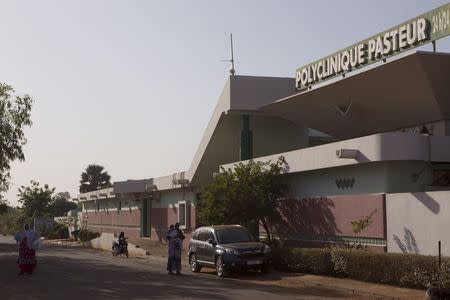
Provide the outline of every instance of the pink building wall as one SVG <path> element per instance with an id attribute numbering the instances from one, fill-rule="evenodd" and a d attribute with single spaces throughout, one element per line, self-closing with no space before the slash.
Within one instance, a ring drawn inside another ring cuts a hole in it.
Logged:
<path id="1" fill-rule="evenodd" d="M 308 237 L 322 236 L 327 237 L 333 236 L 340 237 L 356 237 L 386 239 L 386 224 L 385 201 L 385 195 L 382 194 L 378 195 L 358 195 L 338 196 L 314 198 L 294 199 L 286 200 L 282 202 L 280 209 L 283 216 L 283 221 L 273 225 L 274 231 L 279 235 L 287 238 L 289 244 L 293 246 L 312 247 L 320 247 L 327 246 L 328 242 L 312 240 L 308 240 Z M 373 212 L 372 223 L 359 234 L 353 232 L 351 221 L 360 220 Z M 381 246 L 371 247 L 379 251 L 385 251 L 385 247 Z"/>
<path id="2" fill-rule="evenodd" d="M 89 230 L 96 232 L 105 232 L 119 234 L 122 230 L 127 236 L 134 237 L 141 237 L 141 210 L 121 210 L 119 214 L 116 209 L 109 209 L 109 211 L 87 212 L 83 213 L 84 222 L 87 226 Z M 165 241 L 167 230 L 170 224 L 174 224 L 178 222 L 178 208 L 174 206 L 167 208 L 152 207 L 150 213 L 150 227 L 151 229 L 150 236 L 152 240 Z M 186 218 L 186 228 L 184 230 L 187 240 L 189 239 L 192 232 L 195 228 L 196 220 L 195 208 L 192 204 L 188 204 Z"/>
<path id="3" fill-rule="evenodd" d="M 110 210 L 107 212 L 103 211 L 95 212 L 84 212 L 83 215 L 84 221 L 87 225 L 89 230 L 96 232 L 105 232 L 119 234 L 122 230 L 127 236 L 134 237 L 140 237 L 141 227 L 140 223 L 141 221 L 141 210 L 121 210 L 119 214 L 117 210 Z"/>

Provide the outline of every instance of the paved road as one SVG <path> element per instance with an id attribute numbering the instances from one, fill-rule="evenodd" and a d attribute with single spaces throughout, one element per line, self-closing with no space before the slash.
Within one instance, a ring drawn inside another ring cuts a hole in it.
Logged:
<path id="1" fill-rule="evenodd" d="M 206 271 L 198 274 L 190 273 L 187 269 L 185 274 L 180 276 L 168 276 L 164 269 L 164 260 L 152 257 L 140 258 L 115 258 L 105 252 L 77 247 L 62 247 L 46 245 L 38 255 L 38 265 L 34 275 L 21 277 L 17 276 L 18 269 L 15 263 L 16 255 L 16 246 L 12 243 L 11 238 L 0 237 L 0 299 L 117 299 L 254 299 L 349 299 L 350 295 L 344 291 L 337 291 L 324 287 L 283 287 L 272 283 L 277 274 L 266 275 L 256 274 L 242 275 L 236 279 L 220 279 L 211 272 Z"/>

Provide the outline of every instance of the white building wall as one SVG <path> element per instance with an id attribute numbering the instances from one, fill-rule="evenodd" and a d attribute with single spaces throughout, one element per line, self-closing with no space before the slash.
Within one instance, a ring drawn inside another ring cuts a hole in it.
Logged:
<path id="1" fill-rule="evenodd" d="M 161 191 L 160 194 L 159 201 L 155 201 L 152 203 L 152 207 L 159 208 L 168 208 L 177 207 L 179 201 L 188 201 L 191 203 L 193 203 L 195 195 L 192 191 L 190 191 L 179 189 L 175 189 L 177 190 L 169 190 Z"/>
<path id="2" fill-rule="evenodd" d="M 430 185 L 432 179 L 430 169 L 426 163 L 419 161 L 385 161 L 353 165 L 287 174 L 283 177 L 285 182 L 289 187 L 289 195 L 295 198 L 314 197 L 340 195 L 356 195 L 399 192 L 404 191 L 423 191 L 423 185 Z M 339 180 L 353 181 L 353 186 L 339 187 L 336 181 Z M 417 177 L 413 177 L 413 174 L 420 173 Z"/>
<path id="3" fill-rule="evenodd" d="M 446 256 L 450 256 L 450 236 L 449 232 L 450 224 L 450 191 L 436 191 L 432 192 L 407 193 L 389 194 L 386 195 L 387 238 L 387 246 L 388 252 L 400 252 L 416 253 L 426 255 L 438 255 L 438 241 L 441 240 L 442 246 L 442 254 Z"/>

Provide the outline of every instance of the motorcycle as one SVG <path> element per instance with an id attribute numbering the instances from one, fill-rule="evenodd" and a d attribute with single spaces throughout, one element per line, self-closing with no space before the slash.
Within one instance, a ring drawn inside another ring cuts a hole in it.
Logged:
<path id="1" fill-rule="evenodd" d="M 113 241 L 112 244 L 112 252 L 113 256 L 117 256 L 120 255 L 125 254 L 128 259 L 128 244 L 126 241 L 127 238 L 122 238 L 124 239 L 120 239 L 117 241 Z"/>

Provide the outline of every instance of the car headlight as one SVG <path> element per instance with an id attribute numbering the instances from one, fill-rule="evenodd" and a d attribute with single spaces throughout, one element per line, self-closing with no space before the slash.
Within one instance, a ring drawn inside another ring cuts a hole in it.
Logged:
<path id="1" fill-rule="evenodd" d="M 270 247 L 268 245 L 264 245 L 264 251 L 263 249 L 264 253 L 270 253 L 271 251 Z"/>
<path id="2" fill-rule="evenodd" d="M 228 254 L 239 255 L 239 252 L 237 250 L 229 248 L 230 249 L 226 249 L 226 253 Z"/>

